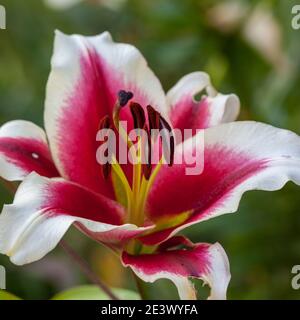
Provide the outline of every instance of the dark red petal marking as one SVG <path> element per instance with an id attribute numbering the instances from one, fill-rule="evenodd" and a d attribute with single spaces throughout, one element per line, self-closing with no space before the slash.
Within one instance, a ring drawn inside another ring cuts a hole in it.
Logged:
<path id="1" fill-rule="evenodd" d="M 99 143 L 96 138 L 100 123 L 106 116 L 112 117 L 112 109 L 116 99 L 117 91 L 113 94 L 108 87 L 105 71 L 105 67 L 97 53 L 92 50 L 88 50 L 88 56 L 81 56 L 81 74 L 78 82 L 70 96 L 66 98 L 66 102 L 62 109 L 61 115 L 57 122 L 58 129 L 56 133 L 58 156 L 59 160 L 62 165 L 64 173 L 70 180 L 78 183 L 103 194 L 114 199 L 113 189 L 111 183 L 103 178 L 101 165 L 97 163 L 96 154 Z"/>
<path id="2" fill-rule="evenodd" d="M 156 245 L 162 243 L 168 239 L 172 233 L 172 232 L 176 230 L 176 227 L 171 227 L 160 231 L 154 232 L 148 235 L 140 237 L 140 241 L 146 245 L 151 245 L 149 246 Z M 186 223 L 188 223 L 188 219 L 185 223 L 180 224 L 183 225 Z"/>
<path id="3" fill-rule="evenodd" d="M 196 293 L 192 284 L 189 280 L 190 277 L 201 279 L 211 287 L 210 299 L 226 299 L 226 293 L 230 277 L 230 272 L 228 258 L 223 248 L 217 243 L 212 245 L 205 243 L 197 243 L 189 249 L 181 249 L 159 252 L 155 252 L 151 254 L 131 255 L 126 252 L 122 253 L 122 262 L 124 266 L 131 268 L 136 275 L 144 281 L 152 283 L 157 280 L 165 278 L 171 280 L 176 286 L 181 299 L 196 299 Z"/>
<path id="4" fill-rule="evenodd" d="M 193 129 L 196 133 L 196 129 L 204 129 L 209 127 L 210 125 L 211 118 L 210 103 L 207 97 L 202 98 L 201 101 L 194 101 L 188 94 L 185 98 L 184 96 L 177 105 L 173 107 L 174 112 L 170 112 L 170 119 L 173 127 L 181 130 L 183 134 L 184 129 Z"/>
<path id="5" fill-rule="evenodd" d="M 183 236 L 175 236 L 171 238 L 159 245 L 158 250 L 160 252 L 177 248 L 177 247 L 182 246 L 186 248 L 190 248 L 190 249 L 195 247 L 195 244 L 187 238 Z"/>
<path id="6" fill-rule="evenodd" d="M 201 244 L 191 250 L 182 250 L 166 251 L 162 253 L 150 254 L 145 254 L 137 256 L 129 255 L 128 253 L 124 252 L 122 256 L 122 259 L 125 265 L 129 265 L 134 267 L 140 270 L 143 274 L 150 275 L 155 274 L 159 272 L 165 272 L 183 276 L 192 277 L 199 277 L 207 272 L 210 266 L 208 256 L 209 250 L 209 245 L 205 244 Z"/>
<path id="7" fill-rule="evenodd" d="M 0 139 L 0 153 L 3 153 L 7 160 L 27 173 L 34 171 L 43 176 L 50 177 L 56 177 L 60 176 L 54 164 L 49 150 L 47 145 L 39 140 L 27 138 L 18 138 L 4 137 Z"/>
<path id="8" fill-rule="evenodd" d="M 83 218 L 91 220 L 105 223 L 118 225 L 122 224 L 121 214 L 122 215 L 121 207 L 114 201 L 109 199 L 104 196 L 95 193 L 76 184 L 65 181 L 57 181 L 49 184 L 44 191 L 45 198 L 40 209 L 49 211 L 53 214 L 64 214 Z"/>
<path id="9" fill-rule="evenodd" d="M 149 194 L 147 204 L 147 209 L 150 219 L 158 220 L 162 217 L 170 216 L 170 218 L 180 213 L 192 210 L 193 214 L 187 220 L 179 225 L 184 225 L 204 218 L 225 202 L 235 188 L 249 178 L 267 167 L 267 161 L 260 159 L 254 159 L 244 154 L 230 150 L 220 146 L 205 149 L 204 170 L 201 175 L 186 175 L 185 169 L 187 165 L 182 165 L 174 164 L 171 168 L 164 165 L 160 170 Z M 172 227 L 142 238 L 142 241 L 146 244 L 152 245 L 160 242 L 167 238 L 177 227 Z M 168 190 L 168 192 L 163 192 L 163 190 Z"/>
<path id="10" fill-rule="evenodd" d="M 215 205 L 235 187 L 240 184 L 252 175 L 264 169 L 267 165 L 264 160 L 252 158 L 242 153 L 227 149 L 221 146 L 215 146 L 213 147 L 206 147 L 204 155 L 204 171 L 199 175 L 187 175 L 185 169 L 189 166 L 186 164 L 175 164 L 170 168 L 162 168 L 159 172 L 148 198 L 149 210 L 151 216 L 161 216 L 180 213 L 190 210 L 205 211 Z M 162 190 L 168 190 L 168 193 L 161 194 Z"/>
<path id="11" fill-rule="evenodd" d="M 113 118 L 113 112 L 120 88 L 125 88 L 127 98 L 123 100 L 123 94 L 121 94 L 121 104 L 127 103 L 133 91 L 137 101 L 143 105 L 149 103 L 147 98 L 136 83 L 125 83 L 122 74 L 122 70 L 114 70 L 114 66 L 109 64 L 92 48 L 86 48 L 87 54 L 82 55 L 81 60 L 81 73 L 77 83 L 73 90 L 66 96 L 64 106 L 62 106 L 61 116 L 57 120 L 57 130 L 55 134 L 57 141 L 57 157 L 63 168 L 64 175 L 69 179 L 85 186 L 97 192 L 102 193 L 111 198 L 115 198 L 112 186 L 109 180 L 104 180 L 101 170 L 101 166 L 97 163 L 96 156 L 96 152 L 99 144 L 96 140 L 96 135 L 98 131 L 100 119 L 106 116 Z M 129 108 L 122 108 L 120 115 L 120 121 L 127 121 L 129 131 L 133 128 L 133 123 L 131 114 Z M 131 181 L 132 164 L 121 165 Z"/>

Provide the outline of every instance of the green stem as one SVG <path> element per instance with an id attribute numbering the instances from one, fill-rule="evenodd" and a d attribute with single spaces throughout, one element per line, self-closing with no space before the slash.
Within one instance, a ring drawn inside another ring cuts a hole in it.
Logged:
<path id="1" fill-rule="evenodd" d="M 142 300 L 149 300 L 148 297 L 144 283 L 132 270 L 132 274 L 134 278 L 136 285 L 138 291 Z"/>
<path id="2" fill-rule="evenodd" d="M 86 261 L 81 257 L 63 240 L 61 240 L 60 243 L 61 248 L 77 263 L 81 270 L 90 280 L 92 282 L 95 284 L 113 300 L 119 300 L 109 287 L 103 282 L 99 279 L 99 278 L 91 269 Z"/>

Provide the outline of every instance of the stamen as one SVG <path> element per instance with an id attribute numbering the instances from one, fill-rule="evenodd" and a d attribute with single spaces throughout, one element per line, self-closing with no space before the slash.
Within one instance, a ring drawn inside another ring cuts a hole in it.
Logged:
<path id="1" fill-rule="evenodd" d="M 113 169 L 112 176 L 112 182 L 113 182 L 117 199 L 121 202 L 120 199 L 123 195 L 124 190 L 125 190 L 126 196 L 126 203 L 123 205 L 127 205 L 128 211 L 130 212 L 132 205 L 132 191 L 127 178 L 125 174 L 117 160 L 115 156 L 113 156 L 112 163 L 112 171 Z M 121 192 L 122 194 L 120 196 L 120 191 L 118 191 L 118 187 L 114 185 L 116 184 L 117 183 L 121 183 L 124 189 L 121 188 Z"/>
<path id="2" fill-rule="evenodd" d="M 165 159 L 169 159 L 169 161 L 168 165 L 171 166 L 174 164 L 175 143 L 174 135 L 173 135 L 171 126 L 169 124 L 161 115 L 160 118 L 160 130 L 167 129 L 169 133 L 168 138 L 169 136 L 169 144 L 165 143 L 163 146 L 164 146 L 163 151 Z M 167 151 L 165 147 L 166 145 L 170 147 Z M 164 135 L 163 137 L 166 143 L 166 138 Z"/>
<path id="3" fill-rule="evenodd" d="M 112 176 L 113 183 L 122 183 L 123 186 L 122 193 L 126 192 L 126 199 L 119 194 L 120 199 L 127 206 L 129 222 L 138 225 L 144 225 L 144 219 L 146 200 L 151 186 L 162 164 L 164 159 L 167 159 L 170 166 L 174 164 L 174 157 L 175 141 L 171 127 L 167 121 L 150 105 L 147 106 L 147 116 L 141 105 L 135 102 L 130 102 L 129 107 L 133 120 L 135 129 L 138 129 L 137 134 L 138 144 L 134 145 L 126 130 L 120 121 L 120 115 L 122 108 L 126 106 L 133 97 L 133 93 L 129 91 L 121 90 L 118 93 L 118 97 L 113 110 L 113 125 L 128 146 L 130 152 L 132 157 L 136 162 L 133 166 L 133 174 L 132 185 L 130 185 L 124 172 L 118 163 L 112 165 L 108 164 L 102 166 L 103 176 L 107 179 L 113 169 Z M 157 133 L 162 130 L 161 137 L 163 141 L 163 155 L 159 162 L 156 166 L 152 167 L 152 144 L 158 138 L 152 136 L 154 129 Z M 109 117 L 104 117 L 99 124 L 100 129 L 109 129 L 113 127 Z M 145 131 L 141 134 L 142 129 Z"/>
<path id="4" fill-rule="evenodd" d="M 132 92 L 128 91 L 128 92 L 124 90 L 120 90 L 118 93 L 118 100 L 121 107 L 124 107 L 128 102 L 128 101 L 132 99 L 134 95 L 133 94 Z"/>
<path id="5" fill-rule="evenodd" d="M 145 164 L 144 163 L 142 169 L 143 173 L 143 174 L 146 180 L 149 180 L 152 171 L 151 156 L 151 137 L 148 129 L 146 125 L 144 125 L 144 131 L 147 132 L 147 140 L 144 145 L 144 154 L 145 154 L 148 156 L 146 160 L 147 160 Z M 146 149 L 149 152 L 146 154 Z"/>
<path id="6" fill-rule="evenodd" d="M 162 138 L 163 139 L 165 143 L 163 144 L 164 148 L 163 149 L 164 158 L 169 160 L 168 166 L 172 166 L 174 162 L 175 142 L 175 141 L 174 137 L 172 133 L 172 129 L 168 122 L 151 106 L 149 104 L 147 107 L 148 115 L 150 130 L 154 129 L 158 129 L 161 130 L 166 129 L 169 133 L 167 138 L 164 134 Z M 170 146 L 169 147 L 166 151 L 166 146 Z"/>
<path id="7" fill-rule="evenodd" d="M 148 163 L 147 164 L 143 164 L 143 174 L 146 180 L 148 181 L 150 178 L 152 171 L 152 165 Z"/>
<path id="8" fill-rule="evenodd" d="M 159 129 L 159 123 L 160 115 L 152 106 L 148 105 L 147 108 L 148 116 L 150 131 L 153 129 Z"/>
<path id="9" fill-rule="evenodd" d="M 110 163 L 105 163 L 107 164 L 102 165 L 102 174 L 105 180 L 107 180 L 110 175 L 111 171 L 111 167 Z"/>
<path id="10" fill-rule="evenodd" d="M 144 127 L 146 119 L 145 118 L 145 114 L 143 109 L 140 104 L 132 102 L 131 101 L 130 108 L 131 112 L 134 122 L 134 128 L 137 129 L 141 129 Z"/>
<path id="11" fill-rule="evenodd" d="M 106 129 L 110 129 L 111 127 L 111 121 L 109 116 L 107 115 L 105 116 L 100 120 L 99 124 L 98 128 L 99 126 L 99 130 Z"/>

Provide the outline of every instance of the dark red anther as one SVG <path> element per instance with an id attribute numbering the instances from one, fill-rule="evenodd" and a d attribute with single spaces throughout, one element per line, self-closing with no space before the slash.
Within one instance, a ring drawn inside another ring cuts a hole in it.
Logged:
<path id="1" fill-rule="evenodd" d="M 106 163 L 101 166 L 102 170 L 102 174 L 105 180 L 107 180 L 111 172 L 111 164 L 108 162 Z M 108 150 L 105 150 L 104 156 L 107 157 L 108 157 Z"/>
<path id="2" fill-rule="evenodd" d="M 132 102 L 130 104 L 130 108 L 131 112 L 134 122 L 134 128 L 137 129 L 143 129 L 145 124 L 146 119 L 145 118 L 145 114 L 143 109 L 140 104 Z"/>
<path id="3" fill-rule="evenodd" d="M 105 180 L 107 180 L 110 175 L 111 171 L 111 164 L 109 163 L 105 163 L 107 164 L 102 165 L 102 174 Z"/>
<path id="4" fill-rule="evenodd" d="M 161 116 L 160 115 L 159 124 L 159 129 L 161 130 L 163 129 L 167 129 L 170 133 L 172 130 L 172 129 L 168 122 Z"/>
<path id="5" fill-rule="evenodd" d="M 144 164 L 143 167 L 143 174 L 146 180 L 149 180 L 152 172 L 152 165 L 150 164 L 151 165 L 147 164 Z"/>
<path id="6" fill-rule="evenodd" d="M 100 120 L 99 125 L 99 130 L 106 129 L 112 128 L 111 127 L 111 121 L 109 116 L 107 115 L 105 116 Z"/>
<path id="7" fill-rule="evenodd" d="M 159 129 L 160 125 L 159 126 L 160 120 L 160 115 L 152 106 L 148 105 L 147 108 L 148 117 L 149 123 L 150 131 L 153 129 Z"/>
<path id="8" fill-rule="evenodd" d="M 159 121 L 159 129 L 162 130 L 166 129 L 167 130 L 169 134 L 166 136 L 163 132 L 162 139 L 164 140 L 163 147 L 163 153 L 166 160 L 170 160 L 169 161 L 168 165 L 171 166 L 174 164 L 175 143 L 175 141 L 171 126 L 169 124 L 161 115 Z"/>
<path id="9" fill-rule="evenodd" d="M 165 132 L 162 132 L 163 148 L 163 153 L 166 160 L 169 160 L 168 165 L 172 166 L 174 162 L 175 142 L 174 136 L 172 132 L 172 129 L 168 122 L 151 106 L 149 104 L 147 107 L 148 115 L 150 130 L 154 129 L 158 129 L 161 131 L 162 129 L 166 129 L 168 131 L 168 135 L 165 134 Z"/>
<path id="10" fill-rule="evenodd" d="M 124 107 L 128 102 L 128 101 L 132 99 L 134 95 L 133 94 L 132 92 L 123 90 L 120 90 L 118 93 L 118 100 L 121 107 Z"/>
<path id="11" fill-rule="evenodd" d="M 147 141 L 143 144 L 144 146 L 144 154 L 147 156 L 146 163 L 143 164 L 142 168 L 143 174 L 146 180 L 149 180 L 150 177 L 152 172 L 152 166 L 151 162 L 152 158 L 151 154 L 151 138 L 149 130 L 147 127 L 146 123 L 143 128 L 143 129 L 147 134 Z M 146 153 L 146 149 L 147 147 L 147 151 Z"/>

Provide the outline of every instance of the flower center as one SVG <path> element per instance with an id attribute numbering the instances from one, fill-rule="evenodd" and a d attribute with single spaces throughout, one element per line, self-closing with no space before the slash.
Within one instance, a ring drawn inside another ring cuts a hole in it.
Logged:
<path id="1" fill-rule="evenodd" d="M 118 98 L 114 107 L 113 114 L 113 123 L 107 115 L 100 122 L 100 129 L 112 129 L 118 132 L 123 142 L 127 146 L 128 156 L 130 157 L 132 165 L 132 182 L 129 182 L 127 177 L 121 165 L 115 155 L 112 163 L 107 163 L 101 166 L 103 175 L 107 179 L 111 174 L 117 200 L 127 207 L 128 215 L 128 223 L 132 223 L 140 226 L 145 226 L 145 221 L 146 201 L 152 184 L 164 160 L 170 165 L 173 165 L 175 143 L 171 127 L 168 123 L 152 106 L 148 105 L 145 112 L 143 107 L 136 102 L 132 101 L 133 93 L 122 90 L 118 92 Z M 123 108 L 128 108 L 132 117 L 134 129 L 129 134 L 120 120 L 120 113 Z M 162 140 L 168 140 L 167 143 L 162 143 Z"/>

